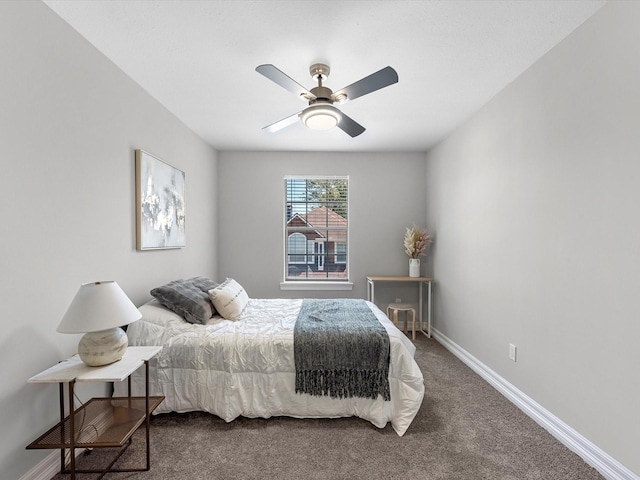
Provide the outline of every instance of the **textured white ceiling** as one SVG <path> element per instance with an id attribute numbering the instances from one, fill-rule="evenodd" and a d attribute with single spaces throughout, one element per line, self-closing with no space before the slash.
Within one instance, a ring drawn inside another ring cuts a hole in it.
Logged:
<path id="1" fill-rule="evenodd" d="M 375 151 L 425 151 L 443 138 L 605 4 L 605 0 L 404 1 L 396 0 L 369 1 L 231 0 L 203 1 L 101 0 L 44 0 L 46 4 L 216 150 Z M 254 71 L 258 65 L 270 62 L 308 89 L 316 85 L 308 72 L 310 64 L 320 62 L 329 64 L 332 72 L 325 84 L 335 91 L 390 64 L 398 73 L 400 82 L 338 107 L 368 130 L 354 139 L 338 129 L 324 132 L 311 131 L 297 123 L 277 133 L 266 133 L 261 128 L 303 109 L 306 105 L 290 93 Z"/>

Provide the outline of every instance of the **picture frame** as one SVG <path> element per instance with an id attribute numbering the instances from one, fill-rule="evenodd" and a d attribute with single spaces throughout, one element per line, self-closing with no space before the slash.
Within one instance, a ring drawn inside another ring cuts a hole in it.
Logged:
<path id="1" fill-rule="evenodd" d="M 186 217 L 185 202 L 185 173 L 142 149 L 135 149 L 136 203 L 136 250 L 150 250 L 182 248 L 186 246 L 185 221 Z"/>

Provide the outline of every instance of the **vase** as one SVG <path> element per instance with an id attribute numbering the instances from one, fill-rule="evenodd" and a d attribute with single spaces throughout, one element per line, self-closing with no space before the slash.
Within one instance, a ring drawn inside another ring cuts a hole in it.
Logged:
<path id="1" fill-rule="evenodd" d="M 410 258 L 409 261 L 409 277 L 420 277 L 420 259 L 416 258 Z"/>

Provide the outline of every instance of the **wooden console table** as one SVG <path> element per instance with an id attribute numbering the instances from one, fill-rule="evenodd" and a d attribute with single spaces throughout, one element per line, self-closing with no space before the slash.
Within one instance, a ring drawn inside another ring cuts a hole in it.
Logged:
<path id="1" fill-rule="evenodd" d="M 420 331 L 428 337 L 431 338 L 431 321 L 432 299 L 432 278 L 426 277 L 392 276 L 367 276 L 367 294 L 368 300 L 375 303 L 374 299 L 375 293 L 375 282 L 402 283 L 417 283 L 419 291 L 419 309 Z M 423 287 L 427 287 L 427 331 L 424 330 L 423 313 Z"/>
<path id="2" fill-rule="evenodd" d="M 107 472 L 121 472 L 148 471 L 150 467 L 150 415 L 165 398 L 161 396 L 149 397 L 149 360 L 162 350 L 162 346 L 150 346 L 146 347 L 129 347 L 121 360 L 101 367 L 91 367 L 84 364 L 77 354 L 28 379 L 28 383 L 59 383 L 60 422 L 29 445 L 26 449 L 61 449 L 61 473 L 71 474 L 71 480 L 76 479 L 76 473 L 102 473 L 98 478 L 102 478 Z M 76 382 L 105 382 L 128 380 L 128 397 L 93 398 L 77 409 L 74 405 L 74 386 Z M 146 428 L 146 466 L 134 469 L 112 469 L 113 465 L 131 443 L 132 434 L 144 423 Z M 108 447 L 121 447 L 117 455 L 107 467 L 101 470 L 76 469 L 75 448 L 106 448 Z M 130 375 L 143 365 L 146 367 L 145 397 L 132 397 Z M 69 414 L 65 417 L 64 383 L 68 383 L 68 392 Z M 66 469 L 65 450 L 70 452 L 70 468 Z"/>

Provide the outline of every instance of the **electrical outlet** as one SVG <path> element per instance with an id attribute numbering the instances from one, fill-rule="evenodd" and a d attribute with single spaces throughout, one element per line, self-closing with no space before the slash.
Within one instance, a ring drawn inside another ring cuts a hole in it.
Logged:
<path id="1" fill-rule="evenodd" d="M 397 303 L 401 303 L 402 299 L 401 301 L 401 298 L 396 298 L 395 301 Z"/>
<path id="2" fill-rule="evenodd" d="M 516 362 L 517 360 L 517 347 L 513 344 L 509 344 L 509 357 L 512 361 Z"/>

